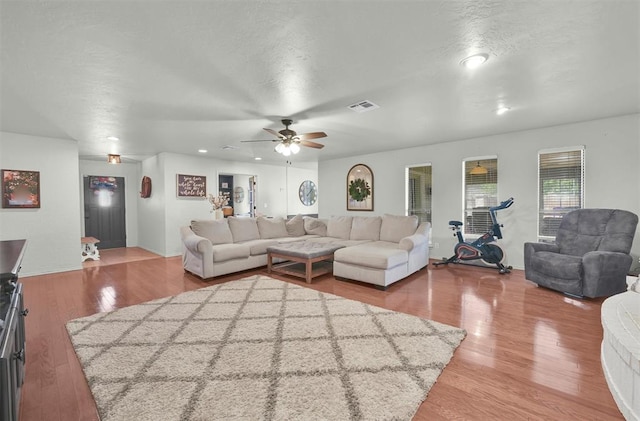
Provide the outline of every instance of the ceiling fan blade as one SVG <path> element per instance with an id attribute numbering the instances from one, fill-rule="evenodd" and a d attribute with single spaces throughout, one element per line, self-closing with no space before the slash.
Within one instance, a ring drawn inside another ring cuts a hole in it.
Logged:
<path id="1" fill-rule="evenodd" d="M 266 139 L 262 140 L 243 140 L 239 141 L 242 143 L 253 142 L 280 142 L 280 140 L 278 139 Z"/>
<path id="2" fill-rule="evenodd" d="M 283 135 L 272 129 L 266 128 L 264 128 L 264 130 L 272 134 L 278 138 L 281 139 L 285 139 L 285 137 Z"/>
<path id="3" fill-rule="evenodd" d="M 320 149 L 324 147 L 324 145 L 318 143 L 305 140 L 302 140 L 298 143 L 300 143 L 300 145 L 313 148 Z"/>
<path id="4" fill-rule="evenodd" d="M 297 135 L 297 136 L 300 140 L 304 140 L 320 138 L 327 137 L 327 134 L 323 132 L 314 132 L 310 133 L 306 133 Z"/>

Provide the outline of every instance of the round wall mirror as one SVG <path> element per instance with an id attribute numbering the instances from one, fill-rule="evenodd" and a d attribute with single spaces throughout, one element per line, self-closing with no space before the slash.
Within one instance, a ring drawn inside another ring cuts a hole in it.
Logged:
<path id="1" fill-rule="evenodd" d="M 306 180 L 301 183 L 299 190 L 299 197 L 301 202 L 306 206 L 310 206 L 316 203 L 317 197 L 317 190 L 316 186 L 314 182 L 310 180 Z"/>
<path id="2" fill-rule="evenodd" d="M 242 202 L 244 198 L 244 191 L 243 187 L 239 186 L 236 186 L 234 190 L 234 201 L 237 203 L 242 203 Z"/>

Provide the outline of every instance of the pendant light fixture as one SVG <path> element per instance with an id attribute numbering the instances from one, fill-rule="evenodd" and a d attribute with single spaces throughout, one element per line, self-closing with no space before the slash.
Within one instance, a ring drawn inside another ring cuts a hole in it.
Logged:
<path id="1" fill-rule="evenodd" d="M 472 168 L 470 172 L 470 175 L 486 175 L 488 172 L 487 168 L 484 167 L 480 165 L 480 164 L 478 160 L 476 167 Z"/>

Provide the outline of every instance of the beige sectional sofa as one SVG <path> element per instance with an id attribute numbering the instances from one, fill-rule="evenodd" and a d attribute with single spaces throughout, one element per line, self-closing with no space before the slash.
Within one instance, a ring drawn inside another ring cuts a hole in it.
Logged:
<path id="1" fill-rule="evenodd" d="M 427 266 L 429 256 L 428 239 L 430 223 L 418 224 L 418 217 L 389 215 L 383 216 L 345 216 L 322 219 L 297 216 L 287 221 L 281 218 L 254 218 L 232 217 L 220 220 L 193 220 L 190 227 L 181 227 L 183 250 L 183 265 L 185 270 L 205 279 L 239 271 L 265 266 L 267 262 L 267 247 L 287 242 L 306 241 L 336 244 L 345 246 L 334 253 L 334 276 L 370 283 L 383 288 Z"/>

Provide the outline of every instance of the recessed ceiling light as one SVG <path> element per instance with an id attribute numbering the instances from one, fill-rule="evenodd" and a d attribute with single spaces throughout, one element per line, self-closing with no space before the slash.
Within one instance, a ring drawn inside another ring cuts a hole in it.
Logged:
<path id="1" fill-rule="evenodd" d="M 107 140 L 112 141 L 119 141 L 120 139 L 118 137 L 114 136 L 109 136 L 108 135 Z"/>
<path id="2" fill-rule="evenodd" d="M 498 115 L 502 115 L 511 109 L 510 108 L 510 107 L 501 106 L 496 110 L 496 114 Z"/>
<path id="3" fill-rule="evenodd" d="M 488 60 L 488 54 L 482 53 L 480 54 L 476 54 L 468 57 L 464 59 L 460 62 L 460 64 L 469 69 L 474 69 L 478 67 L 484 63 Z"/>
<path id="4" fill-rule="evenodd" d="M 263 159 L 260 157 L 256 157 L 253 159 L 258 161 Z"/>
<path id="5" fill-rule="evenodd" d="M 205 149 L 199 149 L 198 152 L 201 153 L 206 153 L 209 152 Z"/>

